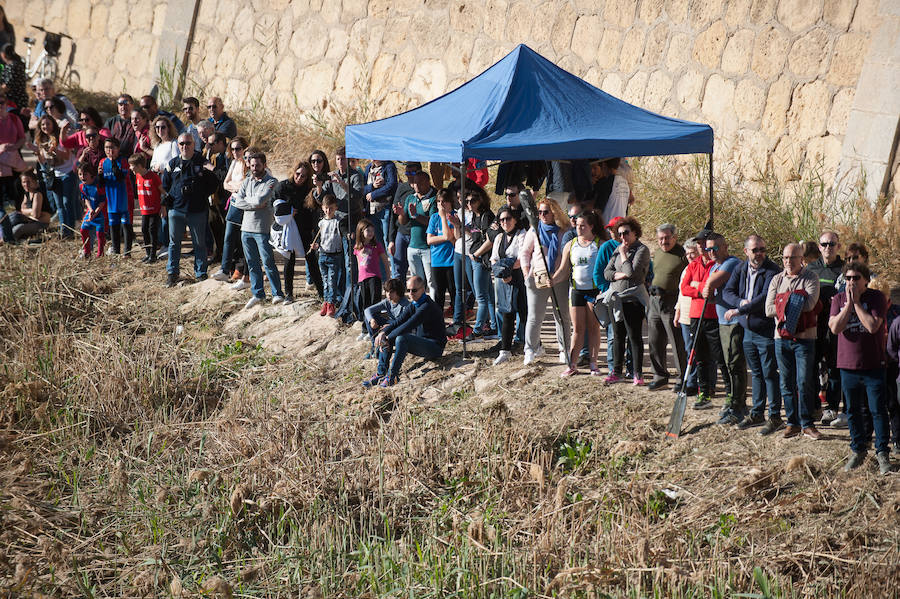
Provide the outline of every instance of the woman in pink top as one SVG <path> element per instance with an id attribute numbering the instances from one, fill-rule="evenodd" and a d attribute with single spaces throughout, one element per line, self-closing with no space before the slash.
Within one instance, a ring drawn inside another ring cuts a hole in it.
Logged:
<path id="1" fill-rule="evenodd" d="M 96 109 L 92 107 L 88 107 L 79 111 L 79 121 L 81 129 L 77 131 L 72 131 L 71 127 L 67 122 L 66 126 L 62 128 L 61 140 L 61 145 L 66 148 L 74 151 L 76 156 L 81 154 L 83 149 L 89 146 L 89 141 L 86 137 L 86 132 L 88 128 L 92 128 L 99 132 L 100 138 L 100 148 L 104 139 L 111 136 L 109 130 L 103 127 L 103 121 Z"/>
<path id="2" fill-rule="evenodd" d="M 381 275 L 382 271 L 389 274 L 390 270 L 387 254 L 383 245 L 377 238 L 376 232 L 372 222 L 365 218 L 360 220 L 356 228 L 354 252 L 358 263 L 358 278 L 360 287 L 361 309 L 365 309 L 381 300 L 382 284 Z M 364 321 L 362 325 L 363 330 L 358 339 L 362 340 L 366 338 L 368 334 Z"/>

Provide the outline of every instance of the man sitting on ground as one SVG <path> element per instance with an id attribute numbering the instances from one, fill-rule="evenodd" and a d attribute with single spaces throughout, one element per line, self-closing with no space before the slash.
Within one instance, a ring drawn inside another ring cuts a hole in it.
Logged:
<path id="1" fill-rule="evenodd" d="M 447 335 L 441 309 L 425 292 L 425 280 L 418 276 L 411 276 L 407 282 L 407 292 L 411 301 L 410 305 L 404 308 L 398 317 L 382 327 L 375 340 L 378 356 L 377 373 L 363 383 L 365 387 L 381 386 L 390 387 L 397 383 L 402 363 L 408 353 L 432 360 L 441 356 L 446 345 Z M 417 334 L 420 327 L 422 334 Z"/>

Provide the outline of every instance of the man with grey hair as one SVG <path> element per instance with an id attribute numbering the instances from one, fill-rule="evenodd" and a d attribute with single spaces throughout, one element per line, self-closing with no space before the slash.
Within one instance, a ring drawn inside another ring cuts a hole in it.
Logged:
<path id="1" fill-rule="evenodd" d="M 784 271 L 774 276 L 769 286 L 765 302 L 766 316 L 775 320 L 775 350 L 787 425 L 783 437 L 790 438 L 802 435 L 814 441 L 822 436 L 814 425 L 812 415 L 809 409 L 809 397 L 815 393 L 815 343 L 817 335 L 817 320 L 816 309 L 820 291 L 819 277 L 802 263 L 803 249 L 799 243 L 791 243 L 784 248 L 782 256 Z"/>
<path id="2" fill-rule="evenodd" d="M 203 149 L 209 141 L 211 135 L 217 131 L 211 122 L 207 120 L 203 120 L 196 124 L 197 134 L 203 147 L 198 146 L 198 151 Z"/>
<path id="3" fill-rule="evenodd" d="M 687 264 L 686 253 L 683 247 L 677 243 L 677 233 L 675 225 L 667 223 L 657 227 L 656 232 L 659 249 L 653 254 L 653 278 L 649 289 L 650 295 L 650 303 L 648 311 L 648 344 L 653 378 L 648 387 L 651 391 L 660 389 L 668 383 L 669 377 L 667 366 L 667 345 L 671 344 L 676 360 L 677 375 L 676 392 L 680 391 L 681 382 L 686 364 L 686 354 L 682 335 L 674 323 L 674 316 L 678 300 L 680 276 Z"/>

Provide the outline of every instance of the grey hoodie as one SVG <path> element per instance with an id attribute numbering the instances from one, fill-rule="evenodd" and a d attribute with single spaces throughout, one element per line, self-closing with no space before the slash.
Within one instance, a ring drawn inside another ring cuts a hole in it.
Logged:
<path id="1" fill-rule="evenodd" d="M 240 189 L 231 196 L 230 204 L 244 211 L 241 226 L 241 232 L 269 234 L 271 229 L 274 217 L 273 201 L 275 185 L 278 181 L 267 171 L 260 180 L 256 179 L 251 173 L 243 179 Z"/>

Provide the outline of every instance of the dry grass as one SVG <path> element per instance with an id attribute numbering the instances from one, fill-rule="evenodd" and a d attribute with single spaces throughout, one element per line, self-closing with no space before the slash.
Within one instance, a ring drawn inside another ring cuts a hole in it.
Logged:
<path id="1" fill-rule="evenodd" d="M 0 280 L 0 328 L 3 368 L 0 382 L 0 590 L 22 596 L 368 596 L 465 597 L 724 596 L 895 597 L 900 551 L 900 476 L 876 477 L 870 466 L 848 476 L 839 470 L 848 448 L 844 431 L 816 443 L 739 434 L 712 425 L 715 414 L 687 414 L 686 434 L 676 443 L 662 441 L 672 394 L 599 387 L 587 376 L 563 383 L 550 363 L 522 374 L 515 363 L 492 369 L 483 351 L 465 362 L 454 345 L 439 366 L 410 359 L 409 376 L 394 390 L 362 394 L 358 383 L 372 365 L 360 363 L 355 329 L 327 329 L 308 307 L 263 310 L 253 320 L 235 312 L 240 299 L 207 295 L 213 281 L 169 292 L 144 284 L 141 265 L 106 258 L 72 267 L 70 247 L 51 242 L 40 248 L 2 248 L 7 266 Z M 309 343 L 281 356 L 266 348 L 277 333 L 294 330 Z"/>

